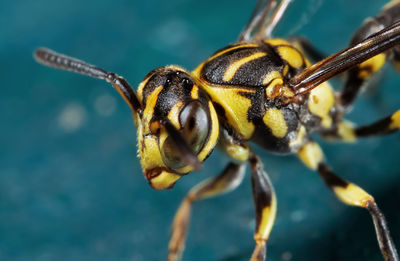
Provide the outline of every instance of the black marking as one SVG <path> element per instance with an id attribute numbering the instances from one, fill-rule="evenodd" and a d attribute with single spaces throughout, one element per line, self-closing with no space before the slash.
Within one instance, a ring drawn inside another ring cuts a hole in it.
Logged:
<path id="1" fill-rule="evenodd" d="M 339 187 L 346 188 L 349 184 L 347 181 L 337 176 L 330 170 L 326 164 L 320 163 L 318 166 L 318 171 L 320 175 L 328 186 L 329 188 L 333 189 L 333 187 Z"/>
<path id="2" fill-rule="evenodd" d="M 206 62 L 201 71 L 201 78 L 211 84 L 221 85 L 221 87 L 229 87 L 225 85 L 247 87 L 261 87 L 264 79 L 271 71 L 275 71 L 282 72 L 284 64 L 281 58 L 274 53 L 274 50 L 265 45 L 261 45 L 257 47 L 245 47 L 232 50 Z M 224 81 L 223 78 L 226 71 L 231 64 L 258 52 L 262 52 L 267 53 L 267 55 L 250 61 L 239 68 L 232 79 L 228 81 Z M 231 45 L 224 49 L 233 47 Z"/>
<path id="3" fill-rule="evenodd" d="M 392 123 L 392 118 L 391 120 L 392 115 L 389 116 L 377 122 L 370 125 L 364 126 L 359 127 L 355 129 L 355 132 L 358 137 L 364 137 L 380 135 L 384 135 L 392 133 L 398 130 L 396 129 L 390 129 L 389 127 Z"/>
<path id="4" fill-rule="evenodd" d="M 224 107 L 218 103 L 217 102 L 213 102 L 213 105 L 219 118 L 224 119 L 222 120 L 227 121 L 227 119 Z"/>

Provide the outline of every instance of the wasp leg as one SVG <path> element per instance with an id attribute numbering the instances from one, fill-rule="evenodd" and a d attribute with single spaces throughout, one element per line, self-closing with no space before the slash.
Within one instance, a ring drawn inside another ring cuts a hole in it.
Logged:
<path id="1" fill-rule="evenodd" d="M 172 233 L 169 244 L 168 261 L 174 261 L 179 260 L 184 249 L 184 245 L 191 212 L 192 204 L 196 201 L 229 192 L 237 187 L 242 182 L 245 172 L 245 165 L 243 164 L 229 163 L 222 173 L 216 177 L 208 179 L 199 184 L 191 189 L 188 194 L 184 199 L 175 215 L 172 227 Z"/>
<path id="2" fill-rule="evenodd" d="M 362 87 L 372 76 L 382 68 L 386 61 L 386 54 L 382 53 L 377 55 L 362 63 L 356 67 L 348 71 L 348 78 L 346 82 L 343 90 L 340 94 L 340 100 L 339 98 L 340 103 L 343 107 L 345 109 L 349 108 L 354 102 L 358 95 Z"/>
<path id="3" fill-rule="evenodd" d="M 252 183 L 252 189 L 255 208 L 256 216 L 256 228 L 254 238 L 256 242 L 256 246 L 251 257 L 250 261 L 264 261 L 266 254 L 266 243 L 275 220 L 277 205 L 275 194 L 271 183 L 267 174 L 263 169 L 263 165 L 261 161 L 254 153 L 249 159 L 251 167 L 252 173 L 251 179 Z"/>
<path id="4" fill-rule="evenodd" d="M 400 110 L 397 110 L 395 113 L 370 125 L 364 126 L 359 127 L 355 129 L 355 134 L 359 137 L 375 136 L 380 135 L 384 135 L 392 133 L 399 130 L 400 128 Z"/>
<path id="5" fill-rule="evenodd" d="M 365 126 L 356 127 L 350 122 L 343 120 L 339 123 L 335 129 L 331 130 L 323 131 L 322 134 L 325 138 L 344 141 L 345 142 L 354 142 L 358 137 L 362 137 L 381 136 L 390 134 L 400 130 L 400 110 L 397 110 L 395 113 L 376 122 Z"/>
<path id="6" fill-rule="evenodd" d="M 317 170 L 326 184 L 343 203 L 353 206 L 361 207 L 368 210 L 373 220 L 378 242 L 382 255 L 386 261 L 399 261 L 397 251 L 390 235 L 386 220 L 384 216 L 378 207 L 373 197 L 358 186 L 343 179 L 334 174 L 323 161 L 325 160 L 321 149 L 317 143 L 311 141 L 301 148 L 298 153 L 299 158 L 309 167 L 314 170 Z"/>

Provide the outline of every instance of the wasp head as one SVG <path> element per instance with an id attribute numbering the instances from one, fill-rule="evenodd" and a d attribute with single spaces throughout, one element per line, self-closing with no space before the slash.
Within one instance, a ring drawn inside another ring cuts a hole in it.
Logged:
<path id="1" fill-rule="evenodd" d="M 166 66 L 154 70 L 148 74 L 138 88 L 137 94 L 142 104 L 142 115 L 137 115 L 135 120 L 138 131 L 138 151 L 143 171 L 151 186 L 155 189 L 169 189 L 184 175 L 200 167 L 201 162 L 205 160 L 215 146 L 219 132 L 219 126 L 216 112 L 208 96 L 196 83 L 189 73 L 180 67 L 172 66 Z"/>

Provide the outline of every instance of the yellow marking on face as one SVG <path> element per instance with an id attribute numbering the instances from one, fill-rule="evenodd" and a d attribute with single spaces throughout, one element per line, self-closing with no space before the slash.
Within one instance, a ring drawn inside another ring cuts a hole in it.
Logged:
<path id="1" fill-rule="evenodd" d="M 389 127 L 389 129 L 393 130 L 394 129 L 400 129 L 400 110 L 396 111 L 391 117 L 391 119 L 392 121 Z"/>
<path id="2" fill-rule="evenodd" d="M 329 114 L 330 110 L 331 110 L 335 103 L 335 99 L 334 94 L 329 84 L 326 82 L 320 85 L 312 90 L 309 97 L 308 102 L 308 108 L 311 113 L 318 116 L 322 119 L 321 125 L 325 128 L 329 128 L 332 123 L 332 119 Z"/>
<path id="3" fill-rule="evenodd" d="M 289 42 L 286 41 L 286 40 L 278 38 L 274 38 L 274 39 L 265 40 L 264 42 L 273 46 L 284 45 L 290 45 Z"/>
<path id="4" fill-rule="evenodd" d="M 338 135 L 341 137 L 342 141 L 349 142 L 355 142 L 357 138 L 354 130 L 354 126 L 351 122 L 342 120 L 338 125 Z"/>
<path id="5" fill-rule="evenodd" d="M 158 97 L 159 94 L 163 88 L 163 86 L 158 86 L 160 87 L 155 88 L 152 93 L 148 96 L 146 102 L 146 106 L 144 109 L 143 114 L 142 125 L 144 129 L 143 133 L 145 134 L 149 134 L 150 133 L 150 129 L 149 128 L 150 122 L 153 116 L 154 110 Z"/>
<path id="6" fill-rule="evenodd" d="M 282 138 L 286 136 L 288 128 L 282 112 L 281 110 L 277 109 L 267 109 L 265 114 L 263 118 L 263 123 L 264 121 L 265 125 L 269 127 L 272 133 L 275 137 Z"/>
<path id="7" fill-rule="evenodd" d="M 180 101 L 172 107 L 168 114 L 168 118 L 170 122 L 174 125 L 175 128 L 179 130 L 181 127 L 179 120 L 179 114 L 180 110 L 183 105 L 183 103 L 184 102 Z"/>
<path id="8" fill-rule="evenodd" d="M 158 140 L 156 136 L 154 135 L 148 135 L 144 136 L 138 136 L 141 138 L 138 140 L 139 148 L 139 153 L 141 165 L 143 169 L 143 172 L 146 173 L 146 170 L 151 170 L 158 167 L 166 167 L 162 159 L 161 153 L 160 152 Z M 143 142 L 144 144 L 141 143 Z"/>
<path id="9" fill-rule="evenodd" d="M 169 188 L 172 185 L 179 179 L 183 176 L 178 174 L 177 174 L 166 171 L 162 171 L 159 175 L 151 179 L 150 182 L 152 187 L 157 190 L 161 190 Z"/>
<path id="10" fill-rule="evenodd" d="M 143 90 L 147 83 L 151 77 L 153 75 L 151 75 L 149 76 L 140 83 L 137 89 L 137 94 L 138 98 L 141 102 L 142 104 L 143 102 Z"/>
<path id="11" fill-rule="evenodd" d="M 277 48 L 277 50 L 282 58 L 283 60 L 287 61 L 289 65 L 295 68 L 298 68 L 302 66 L 303 64 L 303 56 L 295 49 L 291 47 L 285 46 L 281 46 Z"/>
<path id="12" fill-rule="evenodd" d="M 213 100 L 224 108 L 225 112 L 228 122 L 243 139 L 246 140 L 250 139 L 253 133 L 255 128 L 254 124 L 247 119 L 247 113 L 251 105 L 251 100 L 239 94 L 239 92 L 243 92 L 254 93 L 255 91 L 246 89 L 236 88 L 222 88 L 213 86 L 209 86 L 205 84 L 202 87 L 208 94 Z"/>
<path id="13" fill-rule="evenodd" d="M 230 64 L 228 68 L 226 70 L 223 77 L 223 81 L 227 82 L 228 81 L 232 80 L 234 76 L 241 66 L 256 59 L 263 57 L 267 55 L 267 53 L 263 52 L 258 52 L 247 56 L 249 57 L 242 58 Z"/>
<path id="14" fill-rule="evenodd" d="M 277 78 L 281 78 L 282 77 L 280 73 L 277 71 L 272 71 L 268 73 L 265 77 L 263 81 L 262 85 L 266 85 L 270 83 L 273 80 Z"/>
<path id="15" fill-rule="evenodd" d="M 365 207 L 368 202 L 374 201 L 374 198 L 366 192 L 361 188 L 354 184 L 351 183 L 350 182 L 346 188 L 338 186 L 332 188 L 334 192 L 340 200 L 349 205 L 361 207 Z"/>
<path id="16" fill-rule="evenodd" d="M 191 98 L 197 100 L 199 96 L 199 89 L 197 85 L 194 85 L 191 92 Z"/>
<path id="17" fill-rule="evenodd" d="M 283 92 L 283 87 L 282 89 L 283 82 L 282 78 L 276 78 L 270 83 L 266 89 L 266 94 L 268 98 L 274 98 L 280 96 Z"/>
<path id="18" fill-rule="evenodd" d="M 291 139 L 290 143 L 289 141 L 289 146 L 292 147 L 297 147 L 302 146 L 305 140 L 304 138 L 306 137 L 306 129 L 304 125 L 301 125 L 301 126 L 295 138 Z"/>
<path id="19" fill-rule="evenodd" d="M 384 64 L 386 60 L 386 55 L 382 53 L 381 53 L 365 61 L 359 65 L 359 69 L 360 69 L 358 76 L 360 78 L 364 80 L 368 79 L 371 75 L 380 69 L 381 69 Z"/>
<path id="20" fill-rule="evenodd" d="M 277 205 L 276 198 L 273 193 L 271 200 L 271 205 L 267 207 L 264 208 L 261 215 L 261 221 L 257 231 L 255 235 L 255 239 L 256 241 L 261 240 L 268 240 L 271 231 L 275 220 L 277 208 Z"/>
<path id="21" fill-rule="evenodd" d="M 244 162 L 248 160 L 250 152 L 248 146 L 243 146 L 235 144 L 228 144 L 230 145 L 226 145 L 225 150 L 228 155 L 232 158 L 239 161 Z"/>
<path id="22" fill-rule="evenodd" d="M 210 135 L 207 142 L 206 143 L 201 150 L 198 155 L 198 159 L 203 162 L 205 159 L 213 149 L 216 145 L 219 135 L 219 123 L 218 116 L 213 105 L 211 101 L 208 102 L 208 103 L 210 110 L 210 116 L 211 120 L 210 127 L 211 125 Z"/>
<path id="23" fill-rule="evenodd" d="M 322 151 L 319 145 L 315 142 L 310 142 L 305 145 L 298 151 L 298 155 L 299 157 L 305 165 L 311 169 L 316 170 L 319 164 L 324 160 L 324 156 Z"/>

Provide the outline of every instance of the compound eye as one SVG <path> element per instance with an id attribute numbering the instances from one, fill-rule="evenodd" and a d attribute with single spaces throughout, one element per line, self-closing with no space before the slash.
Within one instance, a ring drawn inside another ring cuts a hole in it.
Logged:
<path id="1" fill-rule="evenodd" d="M 186 105 L 183 109 L 180 115 L 180 122 L 183 127 L 182 130 L 183 136 L 188 144 L 190 146 L 191 146 L 194 152 L 197 153 L 201 150 L 207 138 L 209 131 L 209 121 L 207 112 L 201 103 L 197 101 L 193 101 Z"/>
<path id="2" fill-rule="evenodd" d="M 182 110 L 179 116 L 179 120 L 182 127 L 180 131 L 183 137 L 187 143 L 193 150 L 197 154 L 202 148 L 208 136 L 209 130 L 209 120 L 207 112 L 201 103 L 197 101 L 193 101 L 186 105 Z M 176 146 L 170 138 L 169 136 L 163 144 L 161 149 L 161 153 L 163 158 L 164 163 L 169 167 L 173 169 L 178 169 L 184 167 L 185 163 L 182 161 L 181 156 L 178 151 L 175 147 Z"/>

